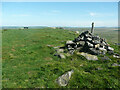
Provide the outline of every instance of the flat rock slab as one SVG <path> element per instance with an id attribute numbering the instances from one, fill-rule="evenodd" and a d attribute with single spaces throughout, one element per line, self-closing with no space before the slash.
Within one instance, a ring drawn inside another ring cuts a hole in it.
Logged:
<path id="1" fill-rule="evenodd" d="M 72 74 L 74 71 L 72 70 L 70 71 L 69 71 L 58 78 L 56 81 L 60 86 L 66 86 L 68 83 L 70 79 Z"/>
<path id="2" fill-rule="evenodd" d="M 94 60 L 94 61 L 98 60 L 98 57 L 94 55 L 88 54 L 89 53 L 80 52 L 82 53 L 77 53 L 78 55 L 82 55 L 83 56 L 88 60 Z"/>

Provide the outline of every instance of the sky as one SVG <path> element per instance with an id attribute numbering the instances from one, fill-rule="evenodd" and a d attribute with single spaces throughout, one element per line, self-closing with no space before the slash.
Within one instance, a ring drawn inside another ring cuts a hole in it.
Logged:
<path id="1" fill-rule="evenodd" d="M 64 26 L 83 27 L 87 27 L 91 26 L 91 23 L 94 22 L 96 27 L 113 27 L 118 26 L 118 3 L 116 2 L 2 2 L 2 25 L 5 26 Z"/>

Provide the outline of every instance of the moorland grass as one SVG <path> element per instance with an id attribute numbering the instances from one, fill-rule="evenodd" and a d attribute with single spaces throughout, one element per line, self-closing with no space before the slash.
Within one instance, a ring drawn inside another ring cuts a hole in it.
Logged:
<path id="1" fill-rule="evenodd" d="M 54 56 L 55 50 L 53 47 L 60 46 L 64 46 L 65 42 L 68 40 L 72 40 L 77 36 L 74 31 L 65 30 L 57 29 L 43 28 L 45 29 L 32 29 L 24 30 L 12 29 L 5 31 L 2 32 L 2 84 L 3 88 L 120 88 L 119 80 L 120 78 L 119 72 L 119 68 L 110 66 L 114 63 L 120 63 L 120 59 L 113 58 L 111 55 L 107 54 L 105 55 L 107 56 L 112 60 L 108 61 L 104 61 L 100 59 L 101 55 L 99 57 L 98 55 L 99 59 L 98 61 L 89 61 L 85 58 L 76 54 L 71 55 L 73 56 L 68 57 L 65 59 L 58 59 L 60 58 Z M 71 79 L 66 87 L 61 87 L 57 85 L 55 81 L 58 77 L 73 68 L 74 72 Z M 108 32 L 102 34 L 102 32 L 98 32 L 99 35 L 107 39 L 110 44 L 114 49 L 115 47 L 115 52 L 119 53 L 119 47 L 115 45 L 114 46 L 113 40 L 117 42 L 116 32 L 114 33 L 108 34 Z M 48 47 L 48 45 L 52 45 L 52 47 Z M 98 68 L 102 68 L 99 71 Z M 112 41 L 110 40 L 113 39 Z"/>

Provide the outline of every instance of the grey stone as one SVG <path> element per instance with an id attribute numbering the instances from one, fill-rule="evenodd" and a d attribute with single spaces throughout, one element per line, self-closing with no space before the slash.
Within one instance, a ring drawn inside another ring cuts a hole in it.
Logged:
<path id="1" fill-rule="evenodd" d="M 120 66 L 120 64 L 115 63 L 111 65 L 114 67 L 117 66 Z"/>
<path id="2" fill-rule="evenodd" d="M 120 58 L 120 55 L 116 53 L 112 56 L 116 58 Z"/>
<path id="3" fill-rule="evenodd" d="M 101 51 L 99 50 L 94 49 L 96 48 L 89 48 L 90 51 L 88 51 L 92 54 L 97 55 L 101 54 Z"/>
<path id="4" fill-rule="evenodd" d="M 112 55 L 113 53 L 114 55 L 114 51 L 108 51 L 108 54 Z"/>
<path id="5" fill-rule="evenodd" d="M 69 71 L 61 76 L 59 77 L 58 78 L 56 81 L 60 86 L 67 86 L 68 83 L 70 79 L 72 74 L 73 74 L 74 71 L 72 70 L 70 71 Z"/>
<path id="6" fill-rule="evenodd" d="M 98 36 L 94 36 L 93 35 L 92 40 L 100 40 L 100 37 Z"/>
<path id="7" fill-rule="evenodd" d="M 81 41 L 77 42 L 77 45 L 84 46 L 85 42 L 86 41 Z"/>
<path id="8" fill-rule="evenodd" d="M 101 54 L 106 54 L 107 50 L 104 48 L 99 48 L 99 49 L 101 52 Z"/>
<path id="9" fill-rule="evenodd" d="M 106 48 L 110 51 L 114 51 L 115 50 L 111 47 Z"/>
<path id="10" fill-rule="evenodd" d="M 66 58 L 65 55 L 61 54 L 57 55 L 62 59 L 65 59 Z"/>
<path id="11" fill-rule="evenodd" d="M 98 40 L 92 40 L 92 43 L 95 44 L 100 44 L 100 41 Z"/>
<path id="12" fill-rule="evenodd" d="M 74 42 L 69 40 L 69 41 L 66 42 L 66 44 L 74 44 Z"/>
<path id="13" fill-rule="evenodd" d="M 79 31 L 75 31 L 76 34 L 79 34 Z"/>
<path id="14" fill-rule="evenodd" d="M 56 49 L 57 53 L 63 53 L 64 51 L 64 49 L 57 49 L 57 51 Z"/>
<path id="15" fill-rule="evenodd" d="M 82 52 L 83 53 L 77 53 L 78 55 L 82 55 L 83 56 L 88 60 L 94 60 L 94 61 L 98 60 L 98 57 L 97 56 L 86 53 Z"/>
<path id="16" fill-rule="evenodd" d="M 92 38 L 89 38 L 88 36 L 87 41 L 92 41 Z"/>
<path id="17" fill-rule="evenodd" d="M 96 48 L 99 48 L 100 46 L 101 45 L 97 44 L 93 46 Z"/>
<path id="18" fill-rule="evenodd" d="M 102 59 L 100 60 L 111 60 L 109 57 L 105 56 L 100 58 Z"/>
<path id="19" fill-rule="evenodd" d="M 88 47 L 93 48 L 94 45 L 89 42 L 86 42 L 88 46 Z"/>

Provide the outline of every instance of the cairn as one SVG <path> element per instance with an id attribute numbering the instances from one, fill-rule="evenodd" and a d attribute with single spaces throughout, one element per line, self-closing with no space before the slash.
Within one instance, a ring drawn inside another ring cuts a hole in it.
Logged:
<path id="1" fill-rule="evenodd" d="M 94 33 L 94 23 L 92 23 L 92 25 L 91 32 L 87 31 L 82 32 L 79 36 L 72 41 L 67 41 L 65 47 L 66 49 L 67 47 L 67 50 L 71 53 L 69 54 L 73 54 L 76 50 L 80 52 L 85 52 L 93 55 L 106 54 L 108 52 L 114 52 L 114 49 L 109 46 L 109 45 L 105 40 L 105 39 L 98 37 L 100 36 L 96 36 L 92 33 Z"/>

